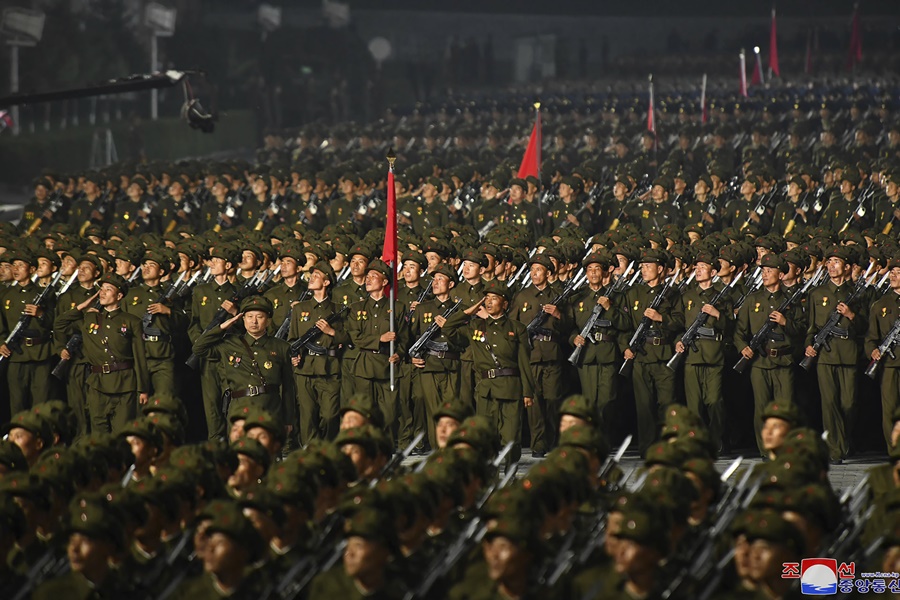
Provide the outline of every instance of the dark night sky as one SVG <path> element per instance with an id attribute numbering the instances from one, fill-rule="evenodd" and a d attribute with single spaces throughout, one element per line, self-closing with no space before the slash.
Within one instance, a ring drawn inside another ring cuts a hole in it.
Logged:
<path id="1" fill-rule="evenodd" d="M 354 9 L 427 10 L 449 12 L 610 15 L 608 16 L 658 16 L 662 15 L 747 16 L 757 17 L 768 12 L 769 3 L 763 0 L 493 0 L 339 0 L 347 3 Z M 797 16 L 814 15 L 822 17 L 833 17 L 852 14 L 853 0 L 781 0 L 776 3 L 778 13 L 785 16 Z M 861 15 L 900 16 L 900 0 L 861 0 Z M 296 0 L 291 4 L 313 7 L 321 6 L 321 0 Z"/>

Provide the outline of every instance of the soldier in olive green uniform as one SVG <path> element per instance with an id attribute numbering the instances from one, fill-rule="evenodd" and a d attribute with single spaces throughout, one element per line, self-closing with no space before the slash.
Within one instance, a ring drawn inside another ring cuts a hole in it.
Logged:
<path id="1" fill-rule="evenodd" d="M 422 200 L 411 197 L 409 202 L 404 208 L 411 216 L 413 231 L 420 236 L 427 236 L 430 231 L 443 226 L 449 221 L 448 211 L 438 195 L 442 191 L 443 184 L 439 178 L 430 176 L 422 187 L 421 196 Z"/>
<path id="2" fill-rule="evenodd" d="M 395 301 L 395 331 L 390 331 L 390 303 L 387 290 L 394 277 L 391 267 L 379 259 L 375 259 L 368 266 L 365 283 L 368 296 L 364 301 L 351 304 L 346 323 L 346 330 L 353 345 L 358 353 L 350 367 L 354 375 L 354 391 L 368 394 L 375 399 L 385 418 L 385 432 L 391 440 L 395 440 L 392 430 L 394 426 L 399 402 L 397 389 L 391 390 L 389 363 L 393 363 L 397 373 L 401 357 L 405 354 L 408 343 L 408 328 L 402 318 L 407 306 Z M 394 341 L 394 353 L 390 353 L 390 341 Z"/>
<path id="3" fill-rule="evenodd" d="M 411 357 L 412 364 L 418 372 L 421 395 L 414 398 L 416 404 L 423 405 L 430 447 L 434 449 L 438 448 L 435 432 L 435 412 L 443 400 L 458 397 L 461 347 L 461 340 L 450 338 L 439 328 L 437 333 L 431 337 L 421 354 Z M 417 309 L 410 324 L 410 341 L 415 343 L 435 321 L 435 317 L 443 315 L 456 305 L 458 300 L 453 294 L 457 275 L 447 263 L 441 263 L 432 271 L 434 299 L 423 302 Z"/>
<path id="4" fill-rule="evenodd" d="M 887 266 L 890 271 L 890 291 L 873 303 L 869 310 L 869 321 L 864 350 L 867 357 L 880 362 L 883 369 L 881 384 L 882 414 L 883 430 L 887 449 L 892 448 L 891 436 L 894 425 L 892 420 L 900 395 L 900 356 L 894 357 L 882 355 L 878 348 L 900 317 L 900 259 L 891 259 Z M 900 352 L 900 348 L 895 347 L 895 356 Z"/>
<path id="5" fill-rule="evenodd" d="M 292 303 L 296 302 L 304 296 L 307 287 L 300 277 L 300 270 L 306 263 L 306 255 L 303 247 L 298 243 L 289 240 L 278 247 L 282 280 L 265 292 L 264 296 L 272 301 L 274 309 L 273 317 L 270 326 L 270 334 L 275 334 L 286 318 L 290 324 L 292 313 Z"/>
<path id="6" fill-rule="evenodd" d="M 96 293 L 96 282 L 102 274 L 102 263 L 97 256 L 87 254 L 77 259 L 78 267 L 77 282 L 59 297 L 56 308 L 56 319 L 61 314 L 76 307 Z M 88 431 L 89 420 L 85 395 L 88 363 L 82 351 L 69 361 L 66 383 L 66 398 L 76 417 L 78 424 L 78 436 L 85 435 Z M 77 327 L 62 329 L 55 327 L 53 332 L 55 353 L 59 354 L 65 347 L 69 340 L 77 331 Z"/>
<path id="7" fill-rule="evenodd" d="M 818 226 L 833 231 L 840 231 L 846 226 L 861 231 L 870 225 L 873 217 L 868 213 L 861 215 L 857 213 L 860 190 L 859 189 L 861 181 L 858 171 L 854 166 L 843 170 L 840 182 L 840 193 L 833 196 L 823 212 L 818 222 Z"/>
<path id="8" fill-rule="evenodd" d="M 236 250 L 226 244 L 219 244 L 211 250 L 209 263 L 211 280 L 194 288 L 192 296 L 190 319 L 188 335 L 193 345 L 208 326 L 219 309 L 227 302 L 231 312 L 236 311 L 237 307 L 232 307 L 231 302 L 235 295 L 236 288 L 228 279 L 228 274 L 238 259 Z M 225 436 L 225 416 L 221 412 L 221 399 L 224 388 L 220 377 L 218 357 L 211 354 L 200 361 L 200 377 L 203 406 L 209 439 L 216 439 Z"/>
<path id="9" fill-rule="evenodd" d="M 498 197 L 499 191 L 503 188 L 503 184 L 496 180 L 490 180 L 483 183 L 481 189 L 481 195 L 482 201 L 474 207 L 470 215 L 473 225 L 478 231 L 488 227 L 492 222 L 494 226 L 498 225 L 504 215 L 505 207 L 500 201 Z"/>
<path id="10" fill-rule="evenodd" d="M 572 315 L 567 305 L 556 306 L 555 302 L 562 290 L 548 284 L 548 277 L 555 272 L 553 263 L 546 254 L 535 254 L 529 262 L 532 284 L 514 296 L 508 317 L 527 325 L 541 313 L 546 313 L 543 323 L 532 332 L 530 360 L 532 373 L 535 383 L 536 403 L 526 411 L 531 435 L 531 446 L 533 453 L 539 457 L 555 446 L 559 404 L 564 394 L 564 387 L 562 363 L 565 357 L 564 345 L 571 327 Z"/>
<path id="11" fill-rule="evenodd" d="M 762 456 L 766 455 L 761 435 L 763 409 L 772 401 L 785 405 L 793 403 L 793 352 L 792 341 L 800 332 L 803 322 L 798 305 L 790 308 L 784 315 L 776 311 L 788 296 L 780 282 L 787 269 L 785 260 L 775 254 L 767 254 L 760 262 L 763 288 L 747 296 L 737 315 L 734 336 L 735 347 L 742 356 L 752 361 L 749 374 L 754 398 L 754 427 L 758 448 Z M 777 323 L 758 356 L 748 345 L 753 336 L 769 321 Z"/>
<path id="12" fill-rule="evenodd" d="M 528 188 L 527 184 L 523 179 L 515 178 L 509 182 L 509 204 L 505 206 L 505 212 L 501 218 L 501 223 L 509 223 L 527 228 L 536 238 L 544 233 L 544 216 L 535 204 L 525 201 L 525 193 Z"/>
<path id="13" fill-rule="evenodd" d="M 161 277 L 169 272 L 171 267 L 169 258 L 161 252 L 149 250 L 144 255 L 141 267 L 143 283 L 130 289 L 122 304 L 123 311 L 140 318 L 142 323 L 148 369 L 151 379 L 152 392 L 174 395 L 176 391 L 174 367 L 174 355 L 173 336 L 187 326 L 187 319 L 179 300 L 165 298 L 174 283 L 161 282 Z"/>
<path id="14" fill-rule="evenodd" d="M 368 297 L 365 281 L 369 263 L 372 258 L 372 252 L 367 246 L 356 245 L 348 253 L 350 276 L 344 282 L 337 284 L 332 293 L 332 298 L 335 303 L 347 306 L 364 301 Z M 356 389 L 355 374 L 353 366 L 359 355 L 359 351 L 352 342 L 345 350 L 341 364 L 341 396 L 342 400 L 349 398 Z M 351 312 L 350 317 L 354 316 Z"/>
<path id="15" fill-rule="evenodd" d="M 479 250 L 469 249 L 463 254 L 462 269 L 462 282 L 456 285 L 454 294 L 463 300 L 463 309 L 468 308 L 481 301 L 484 296 L 484 284 L 480 272 L 489 265 L 486 255 Z M 472 346 L 467 342 L 461 356 L 460 371 L 460 388 L 459 397 L 461 401 L 469 406 L 474 410 L 474 399 L 475 377 Z"/>
<path id="16" fill-rule="evenodd" d="M 673 352 L 672 344 L 675 334 L 684 328 L 684 318 L 680 310 L 680 303 L 673 301 L 671 292 L 662 302 L 657 310 L 650 309 L 651 302 L 664 288 L 663 281 L 667 259 L 665 252 L 660 250 L 645 250 L 641 258 L 640 268 L 645 285 L 635 286 L 628 290 L 623 308 L 629 318 L 629 330 L 634 331 L 645 317 L 651 320 L 646 342 L 642 348 L 628 348 L 629 333 L 620 337 L 622 349 L 625 359 L 634 361 L 633 382 L 638 422 L 638 442 L 642 455 L 655 440 L 658 434 L 657 420 L 660 407 L 675 400 L 675 374 L 666 365 Z"/>
<path id="17" fill-rule="evenodd" d="M 416 368 L 407 360 L 399 365 L 397 381 L 400 415 L 398 426 L 398 437 L 399 447 L 405 448 L 414 437 L 426 429 L 425 405 L 421 402 L 423 396 L 420 380 L 420 370 Z M 402 263 L 402 282 L 398 284 L 396 300 L 409 308 L 403 316 L 409 324 L 417 316 L 419 299 L 425 294 L 425 298 L 431 297 L 431 292 L 425 293 L 429 288 L 421 276 L 427 265 L 427 260 L 421 252 L 404 252 Z M 426 453 L 428 440 L 427 435 L 423 444 L 414 451 L 418 453 Z"/>
<path id="18" fill-rule="evenodd" d="M 77 327 L 83 337 L 83 353 L 90 366 L 87 381 L 87 405 L 91 420 L 91 427 L 94 432 L 116 432 L 136 417 L 138 400 L 142 404 L 149 399 L 150 381 L 140 318 L 122 311 L 120 305 L 128 290 L 128 283 L 119 275 L 107 274 L 101 278 L 99 292 L 57 318 L 55 328 Z M 87 310 L 96 297 L 101 302 L 99 311 Z M 69 359 L 73 358 L 64 350 L 61 357 Z"/>
<path id="19" fill-rule="evenodd" d="M 17 325 L 23 315 L 31 316 L 21 335 L 18 349 L 9 347 L 4 342 L 0 347 L 0 354 L 8 364 L 7 379 L 9 383 L 10 411 L 12 415 L 30 408 L 35 404 L 48 400 L 51 367 L 52 333 L 55 305 L 55 297 L 51 294 L 42 307 L 31 304 L 43 289 L 31 280 L 38 260 L 26 250 L 14 249 L 7 252 L 16 284 L 4 290 L 0 297 L 0 316 L 0 339 L 5 340 Z"/>
<path id="20" fill-rule="evenodd" d="M 240 313 L 201 335 L 193 344 L 193 353 L 202 358 L 214 356 L 220 361 L 219 372 L 232 401 L 243 398 L 250 398 L 252 403 L 264 409 L 286 424 L 295 423 L 295 400 L 289 344 L 266 333 L 274 308 L 269 300 L 262 296 L 252 296 L 242 302 Z M 242 317 L 245 332 L 225 333 Z"/>
<path id="21" fill-rule="evenodd" d="M 817 357 L 817 373 L 822 403 L 823 421 L 824 428 L 829 431 L 828 444 L 832 461 L 838 462 L 847 456 L 849 449 L 849 437 L 852 430 L 855 413 L 857 362 L 860 349 L 859 342 L 864 335 L 867 327 L 867 308 L 857 300 L 849 306 L 843 302 L 851 294 L 855 283 L 850 279 L 852 255 L 847 247 L 833 246 L 827 253 L 826 258 L 829 280 L 810 293 L 808 305 L 809 319 L 806 342 L 806 357 Z M 829 342 L 831 349 L 822 348 L 817 352 L 812 346 L 814 337 L 825 324 L 835 309 L 841 316 L 836 326 L 844 333 L 832 336 Z"/>
<path id="22" fill-rule="evenodd" d="M 337 434 L 339 423 L 340 395 L 340 349 L 350 341 L 344 330 L 343 320 L 332 317 L 344 307 L 333 302 L 329 293 L 335 279 L 334 273 L 327 261 L 320 261 L 310 270 L 309 288 L 313 298 L 298 303 L 293 310 L 288 338 L 292 342 L 302 336 L 314 326 L 322 332 L 305 345 L 298 355 L 292 358 L 298 410 L 300 444 L 305 446 L 315 439 L 333 440 Z M 333 322 L 329 324 L 327 320 L 330 316 Z"/>
<path id="23" fill-rule="evenodd" d="M 682 295 L 681 302 L 685 326 L 691 326 L 701 312 L 707 315 L 705 325 L 699 329 L 695 342 L 696 350 L 686 346 L 679 340 L 675 345 L 676 352 L 686 353 L 684 377 L 685 395 L 689 407 L 698 414 L 702 414 L 701 407 L 705 407 L 707 422 L 712 441 L 716 448 L 721 448 L 726 415 L 722 391 L 722 381 L 724 362 L 724 340 L 732 334 L 733 304 L 728 294 L 714 306 L 711 302 L 724 287 L 722 284 L 713 284 L 712 279 L 719 266 L 718 256 L 709 252 L 701 252 L 695 260 L 695 282 Z"/>
<path id="24" fill-rule="evenodd" d="M 447 320 L 435 316 L 435 322 L 445 329 L 445 335 L 454 336 L 460 331 L 466 336 L 473 351 L 476 377 L 475 401 L 477 414 L 485 416 L 499 433 L 502 443 L 514 442 L 514 447 L 508 458 L 507 465 L 517 462 L 520 456 L 522 406 L 527 408 L 533 405 L 535 385 L 530 363 L 530 351 L 525 324 L 507 317 L 506 312 L 511 294 L 504 282 L 494 280 L 485 285 L 485 296 L 482 303 L 477 304 L 464 311 L 458 311 Z"/>

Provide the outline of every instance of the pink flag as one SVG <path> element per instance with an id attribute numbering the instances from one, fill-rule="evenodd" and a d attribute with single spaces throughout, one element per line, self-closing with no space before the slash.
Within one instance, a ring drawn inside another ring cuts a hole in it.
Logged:
<path id="1" fill-rule="evenodd" d="M 774 5 L 771 14 L 772 18 L 771 19 L 770 42 L 769 49 L 769 66 L 770 76 L 773 74 L 780 77 L 780 73 L 778 56 L 777 41 L 776 12 Z"/>
<path id="2" fill-rule="evenodd" d="M 847 63 L 847 69 L 852 70 L 854 66 L 862 61 L 862 50 L 861 35 L 859 23 L 859 6 L 856 2 L 854 9 L 852 20 L 850 42 Z"/>

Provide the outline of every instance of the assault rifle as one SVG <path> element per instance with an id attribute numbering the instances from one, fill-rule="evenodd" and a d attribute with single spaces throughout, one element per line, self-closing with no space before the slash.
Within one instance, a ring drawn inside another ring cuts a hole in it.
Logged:
<path id="1" fill-rule="evenodd" d="M 157 299 L 154 303 L 166 303 L 171 301 L 176 296 L 180 286 L 184 279 L 188 271 L 183 271 L 175 282 L 167 288 L 167 290 L 159 295 Z M 142 323 L 142 327 L 145 333 L 147 329 L 151 327 L 154 315 L 149 312 L 145 312 L 141 319 Z M 147 334 L 150 335 L 160 335 L 158 334 Z"/>
<path id="2" fill-rule="evenodd" d="M 290 344 L 290 352 L 291 356 L 297 356 L 301 354 L 305 347 L 318 337 L 322 332 L 314 323 L 302 336 Z M 343 314 L 349 310 L 348 306 L 344 305 L 336 312 L 331 314 L 325 318 L 326 322 L 330 325 L 339 319 Z"/>
<path id="3" fill-rule="evenodd" d="M 580 288 L 586 280 L 586 276 L 571 278 L 560 294 L 556 296 L 550 304 L 554 306 L 558 306 L 568 300 L 568 298 Z M 530 338 L 540 334 L 544 324 L 550 315 L 539 308 L 538 313 L 527 326 L 527 332 Z"/>
<path id="4" fill-rule="evenodd" d="M 568 362 L 574 366 L 578 366 L 585 348 L 587 341 L 593 342 L 593 332 L 605 310 L 600 304 L 596 304 L 592 310 L 592 312 L 579 335 L 586 340 L 585 345 L 577 346 L 575 348 L 568 358 Z M 630 280 L 626 277 L 633 267 L 635 261 L 631 261 L 624 272 L 612 285 L 606 296 L 611 299 L 621 294 L 628 288 L 632 286 L 640 275 L 638 270 Z"/>
<path id="5" fill-rule="evenodd" d="M 843 316 L 834 308 L 825 324 L 813 338 L 812 348 L 818 353 L 823 347 L 830 351 L 830 341 L 832 337 L 837 336 L 844 338 L 848 337 L 848 330 L 836 326 Z M 865 273 L 859 277 L 854 287 L 843 303 L 848 305 L 859 297 L 860 295 L 867 286 L 867 279 L 875 263 L 870 263 Z M 800 365 L 803 369 L 809 371 L 815 362 L 816 357 L 805 356 Z"/>
<path id="6" fill-rule="evenodd" d="M 34 317 L 23 313 L 20 317 L 17 323 L 4 342 L 8 349 L 16 353 L 22 353 L 21 340 L 25 337 L 25 333 Z M 52 294 L 61 277 L 62 274 L 58 269 L 50 283 L 45 287 L 41 289 L 30 304 L 36 305 L 41 308 L 45 308 L 44 305 Z M 0 364 L 7 358 L 0 355 Z"/>
<path id="7" fill-rule="evenodd" d="M 813 287 L 817 285 L 824 271 L 823 265 L 819 267 L 813 275 L 802 287 L 798 287 L 790 297 L 784 299 L 775 311 L 783 314 L 792 306 L 803 298 L 809 291 Z M 777 324 L 773 321 L 767 320 L 765 324 L 753 335 L 748 345 L 755 355 L 761 352 Z M 739 373 L 743 373 L 752 360 L 742 356 L 732 369 Z"/>
<path id="8" fill-rule="evenodd" d="M 705 325 L 710 315 L 701 310 L 697 315 L 694 321 L 687 329 L 681 338 L 681 342 L 685 347 L 685 352 L 675 352 L 672 357 L 667 363 L 667 367 L 673 370 L 677 370 L 678 366 L 684 361 L 688 352 L 692 350 L 698 352 L 697 341 L 702 335 L 707 337 L 715 332 L 709 332 Z M 743 274 L 739 273 L 736 277 L 732 279 L 731 283 L 721 289 L 709 302 L 714 307 L 729 295 L 732 290 Z"/>
<path id="9" fill-rule="evenodd" d="M 427 351 L 432 338 L 437 334 L 440 329 L 437 323 L 432 323 L 413 345 L 410 348 L 408 353 L 411 358 L 421 358 Z M 462 304 L 462 299 L 458 299 L 454 305 L 446 309 L 442 315 L 446 319 L 450 317 Z"/>
<path id="10" fill-rule="evenodd" d="M 889 355 L 891 359 L 896 359 L 894 348 L 900 339 L 900 316 L 894 322 L 889 332 L 879 345 L 878 348 L 880 355 L 879 359 L 872 359 L 865 371 L 865 375 L 873 379 L 877 378 L 876 377 L 879 365 L 886 355 Z"/>
<path id="11" fill-rule="evenodd" d="M 420 304 L 425 301 L 428 295 L 431 291 L 433 287 L 433 277 L 424 289 L 417 298 L 416 303 Z M 407 324 L 411 321 L 413 316 L 415 312 L 415 308 L 410 308 L 407 312 L 404 317 L 405 321 Z"/>
<path id="12" fill-rule="evenodd" d="M 230 301 L 237 306 L 241 301 L 250 296 L 257 293 L 272 281 L 280 272 L 280 265 L 273 270 L 269 271 L 264 275 L 262 272 L 258 271 L 250 278 L 245 283 L 234 295 Z M 214 315 L 210 322 L 203 331 L 203 334 L 222 324 L 230 315 L 225 309 L 220 307 Z M 195 370 L 200 364 L 199 357 L 192 353 L 185 364 Z"/>
<path id="13" fill-rule="evenodd" d="M 293 306 L 291 306 L 290 310 L 274 335 L 275 338 L 286 340 L 288 335 L 293 312 Z M 304 302 L 311 294 L 310 290 L 305 290 L 298 299 L 297 302 Z"/>
<path id="14" fill-rule="evenodd" d="M 643 316 L 635 332 L 629 341 L 628 347 L 635 353 L 647 354 L 644 346 L 649 333 L 651 322 L 649 317 Z M 657 310 L 666 298 L 674 282 L 677 278 L 680 272 L 680 267 L 672 276 L 668 278 L 660 291 L 653 299 L 648 307 Z M 625 359 L 618 373 L 626 376 L 630 375 L 633 365 L 633 358 L 631 359 Z"/>

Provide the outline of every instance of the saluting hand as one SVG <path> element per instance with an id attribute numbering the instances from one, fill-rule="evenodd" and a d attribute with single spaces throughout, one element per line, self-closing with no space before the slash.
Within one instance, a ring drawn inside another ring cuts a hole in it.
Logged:
<path id="1" fill-rule="evenodd" d="M 464 310 L 464 314 L 468 315 L 472 315 L 478 313 L 484 302 L 486 298 L 485 296 L 480 300 L 474 304 L 470 307 Z"/>
<path id="2" fill-rule="evenodd" d="M 229 328 L 237 321 L 242 317 L 243 313 L 238 313 L 238 314 L 222 323 L 220 327 L 223 331 Z"/>
<path id="3" fill-rule="evenodd" d="M 89 306 L 96 300 L 99 295 L 99 289 L 97 292 L 76 307 L 78 311 L 82 311 Z"/>

